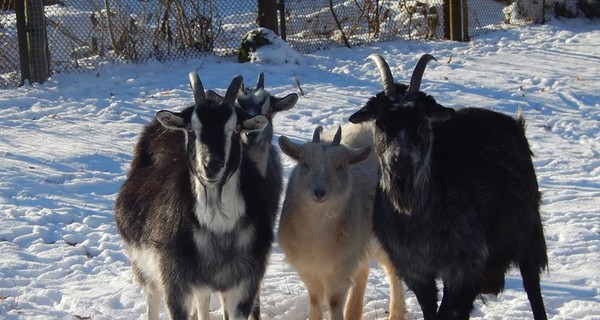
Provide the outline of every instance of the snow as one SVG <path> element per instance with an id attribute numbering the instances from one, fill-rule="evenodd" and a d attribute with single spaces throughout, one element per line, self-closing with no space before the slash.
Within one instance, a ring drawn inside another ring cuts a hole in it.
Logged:
<path id="1" fill-rule="evenodd" d="M 294 79 L 298 79 L 304 93 L 295 108 L 275 116 L 275 139 L 282 135 L 307 141 L 317 124 L 332 130 L 382 88 L 374 64 L 363 60 L 375 51 L 385 56 L 397 81 L 406 82 L 419 56 L 431 52 L 439 61 L 429 64 L 421 88 L 448 107 L 478 106 L 514 115 L 522 108 L 527 121 L 527 134 L 535 155 L 534 161 L 543 197 L 542 211 L 550 261 L 549 272 L 542 274 L 542 292 L 550 319 L 600 319 L 600 45 L 600 25 L 585 19 L 493 32 L 467 43 L 394 41 L 353 48 L 337 48 L 301 56 L 302 63 L 272 64 L 258 59 L 255 63 L 239 64 L 232 58 L 209 57 L 178 62 L 112 65 L 85 74 L 57 74 L 44 84 L 0 91 L 0 319 L 144 319 L 145 304 L 141 290 L 132 280 L 129 260 L 114 223 L 112 210 L 117 192 L 126 177 L 133 147 L 142 128 L 160 109 L 181 109 L 193 101 L 187 82 L 187 72 L 197 70 L 205 87 L 223 93 L 233 76 L 241 73 L 252 86 L 259 72 L 265 71 L 265 86 L 276 96 L 298 91 Z M 307 291 L 275 243 L 260 295 L 263 319 L 306 319 L 308 313 Z M 477 300 L 472 319 L 527 319 L 532 317 L 519 274 L 515 269 L 508 274 L 505 291 L 497 297 L 486 295 L 487 304 Z M 365 298 L 365 319 L 385 319 L 388 305 L 388 289 L 383 270 L 373 264 Z M 405 296 L 410 320 L 423 318 L 412 291 Z M 212 299 L 212 320 L 221 318 L 217 299 Z M 282 155 L 286 180 L 294 163 Z M 290 52 L 289 62 L 299 58 Z"/>

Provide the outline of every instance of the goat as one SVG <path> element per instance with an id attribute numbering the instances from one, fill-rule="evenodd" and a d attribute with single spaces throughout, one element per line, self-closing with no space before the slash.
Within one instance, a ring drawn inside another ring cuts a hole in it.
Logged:
<path id="1" fill-rule="evenodd" d="M 250 115 L 265 115 L 269 121 L 267 127 L 261 131 L 249 131 L 241 136 L 244 146 L 249 158 L 255 163 L 263 175 L 272 174 L 267 179 L 274 185 L 279 185 L 278 189 L 281 189 L 282 182 L 281 173 L 281 166 L 279 158 L 272 144 L 273 134 L 273 127 L 272 120 L 274 115 L 278 112 L 288 110 L 294 107 L 298 99 L 298 95 L 294 93 L 286 95 L 285 97 L 279 98 L 272 95 L 264 89 L 264 72 L 259 74 L 256 88 L 247 88 L 242 85 L 242 87 L 237 97 L 236 105 Z M 280 172 L 276 175 L 272 173 Z"/>
<path id="2" fill-rule="evenodd" d="M 288 110 L 294 107 L 298 99 L 298 95 L 294 93 L 289 94 L 282 98 L 275 97 L 264 89 L 264 72 L 259 74 L 256 88 L 247 88 L 242 84 L 236 100 L 236 107 L 240 108 L 247 114 L 251 116 L 260 115 L 264 115 L 269 120 L 265 129 L 260 131 L 248 131 L 241 135 L 241 139 L 244 147 L 243 151 L 255 165 L 273 188 L 272 194 L 277 196 L 272 198 L 277 206 L 278 204 L 282 186 L 282 169 L 279 157 L 276 152 L 272 144 L 273 134 L 273 117 L 277 112 Z M 207 94 L 218 99 L 224 98 L 213 91 L 208 90 Z"/>
<path id="3" fill-rule="evenodd" d="M 433 97 L 418 90 L 427 63 L 435 58 L 427 53 L 420 59 L 413 73 L 409 86 L 394 83 L 389 66 L 379 54 L 372 54 L 369 58 L 375 61 L 381 74 L 384 91 L 371 98 L 361 109 L 350 116 L 350 123 L 360 123 L 373 120 L 375 148 L 382 168 L 382 175 L 376 194 L 374 213 L 374 231 L 400 276 L 415 294 L 426 319 L 468 319 L 476 297 L 485 293 L 498 294 L 504 288 L 504 278 L 511 265 L 518 265 L 535 319 L 546 319 L 540 286 L 540 273 L 547 267 L 548 259 L 539 209 L 541 195 L 531 157 L 532 153 L 525 135 L 524 120 L 481 108 L 466 108 L 456 111 L 438 104 Z M 438 311 L 436 278 L 441 278 L 443 285 L 443 298 Z"/>
<path id="4" fill-rule="evenodd" d="M 191 313 L 204 320 L 209 319 L 210 293 L 219 292 L 225 319 L 256 319 L 260 318 L 259 289 L 274 238 L 275 210 L 265 210 L 265 204 L 270 203 L 271 196 L 264 187 L 266 181 L 254 164 L 243 154 L 241 136 L 247 131 L 262 131 L 269 121 L 264 115 L 250 116 L 234 106 L 236 97 L 243 80 L 240 75 L 233 79 L 223 99 L 214 99 L 206 95 L 197 73 L 191 72 L 190 78 L 195 104 L 179 112 L 159 111 L 154 121 L 146 126 L 135 148 L 130 174 L 119 192 L 115 206 L 115 220 L 119 231 L 128 247 L 134 276 L 144 289 L 147 301 L 147 319 L 158 319 L 160 301 L 163 296 L 171 319 L 187 319 Z"/>
<path id="5" fill-rule="evenodd" d="M 342 141 L 340 126 L 333 138 L 324 138 L 329 142 L 320 142 L 320 126 L 315 131 L 312 143 L 296 144 L 283 135 L 278 140 L 282 151 L 298 163 L 291 174 L 282 210 L 278 232 L 278 241 L 288 260 L 295 268 L 308 289 L 310 304 L 310 320 L 322 320 L 322 303 L 324 299 L 329 307 L 331 320 L 362 319 L 363 299 L 369 271 L 369 264 L 371 256 L 381 263 L 388 275 L 391 295 L 389 319 L 404 319 L 405 311 L 402 280 L 396 276 L 385 253 L 372 235 L 372 220 L 373 200 L 378 178 L 379 165 L 373 150 L 372 133 L 368 126 L 347 124 L 344 128 L 345 134 Z"/>

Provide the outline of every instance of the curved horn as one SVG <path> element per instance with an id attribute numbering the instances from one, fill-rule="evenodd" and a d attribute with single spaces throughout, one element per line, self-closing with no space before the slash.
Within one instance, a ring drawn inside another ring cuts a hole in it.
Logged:
<path id="1" fill-rule="evenodd" d="M 239 91 L 243 83 L 243 77 L 240 75 L 238 75 L 233 78 L 226 92 L 224 99 L 223 104 L 233 106 L 237 97 Z"/>
<path id="2" fill-rule="evenodd" d="M 342 131 L 341 126 L 338 126 L 338 128 L 334 136 L 333 141 L 332 140 L 331 146 L 339 146 L 341 141 L 341 137 Z"/>
<path id="3" fill-rule="evenodd" d="M 322 126 L 318 126 L 315 130 L 313 136 L 312 142 L 315 143 L 319 143 L 320 141 L 320 134 L 323 130 L 323 128 Z"/>
<path id="4" fill-rule="evenodd" d="M 203 86 L 197 73 L 195 72 L 190 72 L 189 75 L 189 79 L 195 102 L 195 105 L 198 106 L 204 104 L 206 100 L 205 92 L 204 91 Z"/>
<path id="5" fill-rule="evenodd" d="M 264 91 L 264 72 L 261 72 L 259 75 L 257 80 L 257 84 L 256 89 L 258 90 L 263 89 Z"/>
<path id="6" fill-rule="evenodd" d="M 421 82 L 426 66 L 429 61 L 433 60 L 437 61 L 437 59 L 430 54 L 424 54 L 419 60 L 413 72 L 411 77 L 410 84 L 407 94 L 418 92 Z"/>
<path id="7" fill-rule="evenodd" d="M 394 80 L 389 67 L 387 63 L 382 56 L 377 53 L 373 53 L 367 58 L 375 62 L 378 68 L 380 73 L 385 95 L 389 97 L 397 98 L 397 94 L 395 90 Z"/>

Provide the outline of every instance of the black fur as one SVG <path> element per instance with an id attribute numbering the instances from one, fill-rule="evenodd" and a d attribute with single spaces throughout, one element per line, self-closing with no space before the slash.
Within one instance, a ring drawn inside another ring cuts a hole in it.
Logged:
<path id="1" fill-rule="evenodd" d="M 375 121 L 375 146 L 382 165 L 382 178 L 377 190 L 374 212 L 374 231 L 400 275 L 415 293 L 426 319 L 468 319 L 476 297 L 484 293 L 498 294 L 504 288 L 504 275 L 512 265 L 519 265 L 535 319 L 546 319 L 539 283 L 539 275 L 547 266 L 546 246 L 539 210 L 540 194 L 522 119 L 517 119 L 495 112 L 478 108 L 467 108 L 457 111 L 438 105 L 434 98 L 421 92 L 405 95 L 407 86 L 397 84 L 398 100 L 391 99 L 381 93 L 370 99 L 364 108 L 351 117 L 350 122 Z M 435 281 L 438 277 L 444 282 L 442 305 L 437 310 L 437 290 Z"/>
<path id="2" fill-rule="evenodd" d="M 160 269 L 163 279 L 162 284 L 147 283 L 152 280 L 143 274 L 134 260 L 133 265 L 134 274 L 142 285 L 164 286 L 165 301 L 172 319 L 187 319 L 190 315 L 184 300 L 193 287 L 207 287 L 215 291 L 226 291 L 243 281 L 248 281 L 248 297 L 238 304 L 233 318 L 259 316 L 259 305 L 254 305 L 273 240 L 273 230 L 279 198 L 271 193 L 274 189 L 264 187 L 270 184 L 243 153 L 239 133 L 234 133 L 231 139 L 231 154 L 227 164 L 228 176 L 239 170 L 240 176 L 239 191 L 243 197 L 246 209 L 232 231 L 224 233 L 215 233 L 199 223 L 195 211 L 196 197 L 192 182 L 196 167 L 195 148 L 193 142 L 196 138 L 193 131 L 170 130 L 163 127 L 156 119 L 144 129 L 135 148 L 130 175 L 122 187 L 115 204 L 115 218 L 120 234 L 130 248 L 150 247 L 157 252 L 161 260 Z M 250 245 L 242 250 L 236 246 L 239 232 L 254 228 L 254 237 Z M 189 125 L 192 112 L 233 112 L 233 108 L 202 109 L 190 107 L 181 112 Z M 207 116 L 200 114 L 199 119 L 216 120 L 205 122 L 205 126 L 218 125 L 221 116 L 215 114 Z M 199 250 L 194 240 L 193 235 L 203 234 L 206 240 L 202 245 L 205 249 Z M 240 110 L 235 110 L 238 114 L 238 122 L 246 118 Z M 205 138 L 221 144 L 215 136 Z M 188 138 L 187 153 L 185 146 L 186 133 Z M 219 132 L 218 128 L 207 132 Z M 220 101 L 208 101 L 215 104 Z"/>

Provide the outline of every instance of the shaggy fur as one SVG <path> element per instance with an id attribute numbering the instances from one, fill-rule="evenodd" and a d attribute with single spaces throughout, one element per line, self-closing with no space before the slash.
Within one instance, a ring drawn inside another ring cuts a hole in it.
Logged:
<path id="1" fill-rule="evenodd" d="M 410 289 L 414 291 L 421 306 L 425 319 L 468 319 L 476 296 L 485 293 L 497 294 L 504 288 L 504 276 L 511 266 L 519 266 L 535 319 L 545 319 L 546 315 L 540 290 L 540 273 L 548 266 L 546 247 L 539 210 L 540 194 L 522 119 L 479 108 L 467 108 L 456 111 L 437 104 L 434 98 L 422 92 L 407 93 L 407 86 L 396 84 L 395 88 L 399 98 L 393 99 L 381 93 L 370 99 L 364 107 L 349 119 L 355 123 L 374 120 L 376 152 L 382 166 L 382 178 L 377 189 L 374 212 L 374 231 L 398 272 Z M 438 311 L 436 278 L 443 280 L 443 299 Z"/>
<path id="2" fill-rule="evenodd" d="M 157 319 L 160 301 L 163 296 L 171 319 L 186 319 L 194 313 L 200 319 L 208 319 L 208 305 L 211 293 L 219 292 L 226 319 L 238 319 L 259 318 L 258 293 L 274 237 L 273 229 L 278 203 L 264 186 L 268 183 L 252 162 L 248 160 L 242 151 L 240 133 L 252 128 L 255 119 L 233 108 L 233 97 L 230 104 L 218 100 L 206 99 L 204 105 L 186 108 L 181 113 L 159 112 L 161 123 L 156 120 L 145 128 L 135 148 L 130 175 L 119 192 L 115 207 L 115 219 L 120 233 L 129 248 L 135 278 L 143 286 L 147 299 L 149 319 Z M 205 183 L 206 177 L 219 177 L 218 170 L 222 170 L 221 180 L 216 183 Z M 266 123 L 266 117 L 259 120 L 263 130 Z M 172 130 L 173 125 L 181 126 L 182 129 Z"/>

